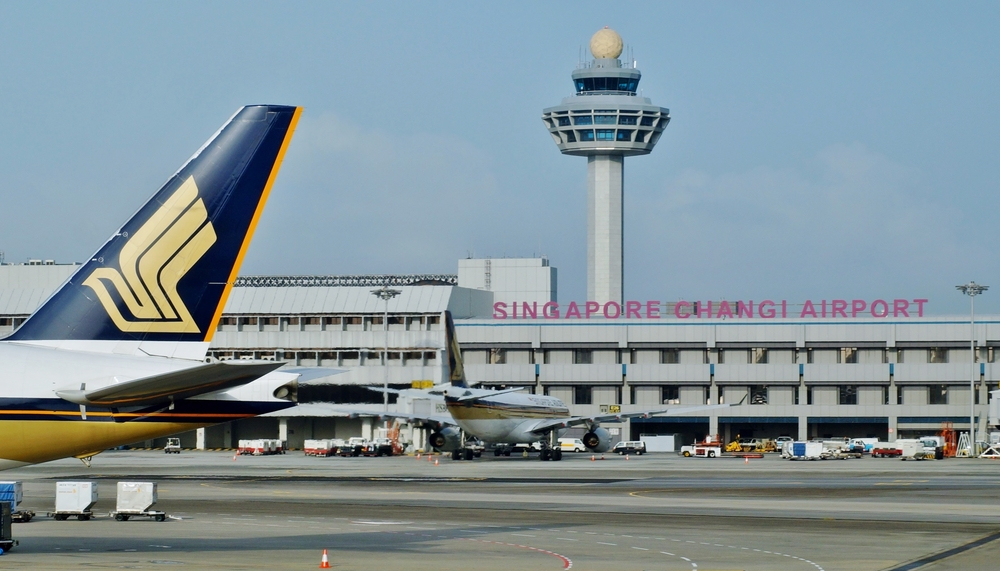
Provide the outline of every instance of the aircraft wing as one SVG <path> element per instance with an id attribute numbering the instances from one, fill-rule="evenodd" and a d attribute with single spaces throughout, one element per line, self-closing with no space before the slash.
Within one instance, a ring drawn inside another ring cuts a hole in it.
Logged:
<path id="1" fill-rule="evenodd" d="M 328 408 L 329 410 L 340 413 L 350 418 L 367 418 L 399 420 L 404 420 L 410 423 L 421 423 L 431 425 L 437 428 L 444 426 L 458 426 L 454 419 L 449 415 L 421 415 L 412 413 L 386 412 L 344 408 L 333 406 Z"/>
<path id="2" fill-rule="evenodd" d="M 281 367 L 283 362 L 257 362 L 243 363 L 236 361 L 226 361 L 213 363 L 114 384 L 87 391 L 85 386 L 78 390 L 60 390 L 55 392 L 59 397 L 79 405 L 113 407 L 145 407 L 168 404 L 172 402 L 208 393 L 229 389 L 247 384 Z"/>
<path id="3" fill-rule="evenodd" d="M 532 432 L 543 434 L 555 428 L 565 428 L 583 425 L 591 426 L 598 425 L 603 422 L 613 422 L 633 418 L 649 418 L 654 416 L 684 414 L 688 413 L 720 408 L 727 408 L 734 405 L 723 404 L 719 405 L 690 406 L 620 413 L 615 413 L 587 416 L 580 416 L 552 419 L 541 422 L 532 428 Z"/>

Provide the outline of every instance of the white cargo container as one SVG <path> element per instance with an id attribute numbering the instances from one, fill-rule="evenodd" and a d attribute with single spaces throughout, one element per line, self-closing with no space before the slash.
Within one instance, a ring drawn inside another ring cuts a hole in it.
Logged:
<path id="1" fill-rule="evenodd" d="M 646 452 L 672 452 L 676 451 L 676 435 L 672 434 L 666 435 L 662 435 L 640 434 L 640 441 L 646 442 Z"/>
<path id="2" fill-rule="evenodd" d="M 824 450 L 823 442 L 817 441 L 798 441 L 786 444 L 789 454 L 788 459 L 797 459 L 816 460 L 822 457 Z"/>
<path id="3" fill-rule="evenodd" d="M 110 513 L 117 521 L 126 521 L 132 517 L 143 516 L 152 518 L 158 521 L 163 521 L 167 518 L 165 512 L 150 510 L 149 508 L 156 504 L 158 500 L 157 493 L 157 484 L 153 482 L 118 482 L 116 506 L 116 511 Z"/>
<path id="4" fill-rule="evenodd" d="M 91 509 L 98 499 L 98 482 L 86 481 L 65 481 L 56 483 L 56 493 L 55 510 L 52 515 L 57 519 L 64 519 L 70 515 L 85 515 L 91 513 Z"/>

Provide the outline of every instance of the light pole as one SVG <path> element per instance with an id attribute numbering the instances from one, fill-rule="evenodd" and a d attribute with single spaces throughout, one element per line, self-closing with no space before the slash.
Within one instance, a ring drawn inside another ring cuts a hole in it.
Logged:
<path id="1" fill-rule="evenodd" d="M 975 448 L 975 384 L 976 377 L 975 358 L 974 304 L 974 297 L 988 290 L 989 286 L 981 285 L 972 281 L 967 284 L 955 287 L 964 294 L 970 296 L 970 343 L 971 363 L 970 386 L 970 422 L 969 457 L 973 456 Z"/>
<path id="2" fill-rule="evenodd" d="M 387 364 L 388 342 L 388 301 L 402 293 L 401 290 L 390 289 L 387 285 L 375 290 L 371 290 L 371 293 L 385 302 L 383 325 L 384 329 L 384 351 L 382 355 L 382 364 L 384 371 L 383 401 L 384 407 L 384 412 L 388 412 L 388 371 Z"/>

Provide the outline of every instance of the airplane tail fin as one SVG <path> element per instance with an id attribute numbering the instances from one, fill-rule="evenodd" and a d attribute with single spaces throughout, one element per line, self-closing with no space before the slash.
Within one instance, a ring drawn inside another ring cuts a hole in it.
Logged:
<path id="1" fill-rule="evenodd" d="M 450 311 L 445 311 L 446 335 L 446 347 L 449 370 L 449 381 L 452 386 L 461 387 L 468 387 L 465 375 L 461 352 L 455 331 L 455 327 L 452 315 Z"/>
<path id="2" fill-rule="evenodd" d="M 89 350 L 105 351 L 97 341 L 132 342 L 210 342 L 301 112 L 301 107 L 263 105 L 243 107 L 175 173 L 108 241 L 7 340 L 65 345 L 69 342 L 86 342 Z"/>

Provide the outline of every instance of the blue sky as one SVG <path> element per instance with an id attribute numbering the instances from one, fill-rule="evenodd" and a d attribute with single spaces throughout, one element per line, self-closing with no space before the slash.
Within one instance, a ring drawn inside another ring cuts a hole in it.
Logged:
<path id="1" fill-rule="evenodd" d="M 458 3 L 50 2 L 0 4 L 0 198 L 0 247 L 9 263 L 47 257 L 63 262 L 84 260 L 241 105 L 251 103 L 301 104 L 305 111 L 243 269 L 243 274 L 330 274 L 454 272 L 459 257 L 547 255 L 559 270 L 560 301 L 586 298 L 586 160 L 561 156 L 540 122 L 541 111 L 571 93 L 570 74 L 593 32 L 606 25 L 619 31 L 639 62 L 642 93 L 672 112 L 672 122 L 652 154 L 625 161 L 625 292 L 628 299 L 827 299 L 928 298 L 931 314 L 962 314 L 969 304 L 953 287 L 971 279 L 997 287 L 977 300 L 977 311 L 1000 313 L 1000 265 L 996 256 L 998 199 L 1000 4 L 983 2 L 693 3 Z"/>

